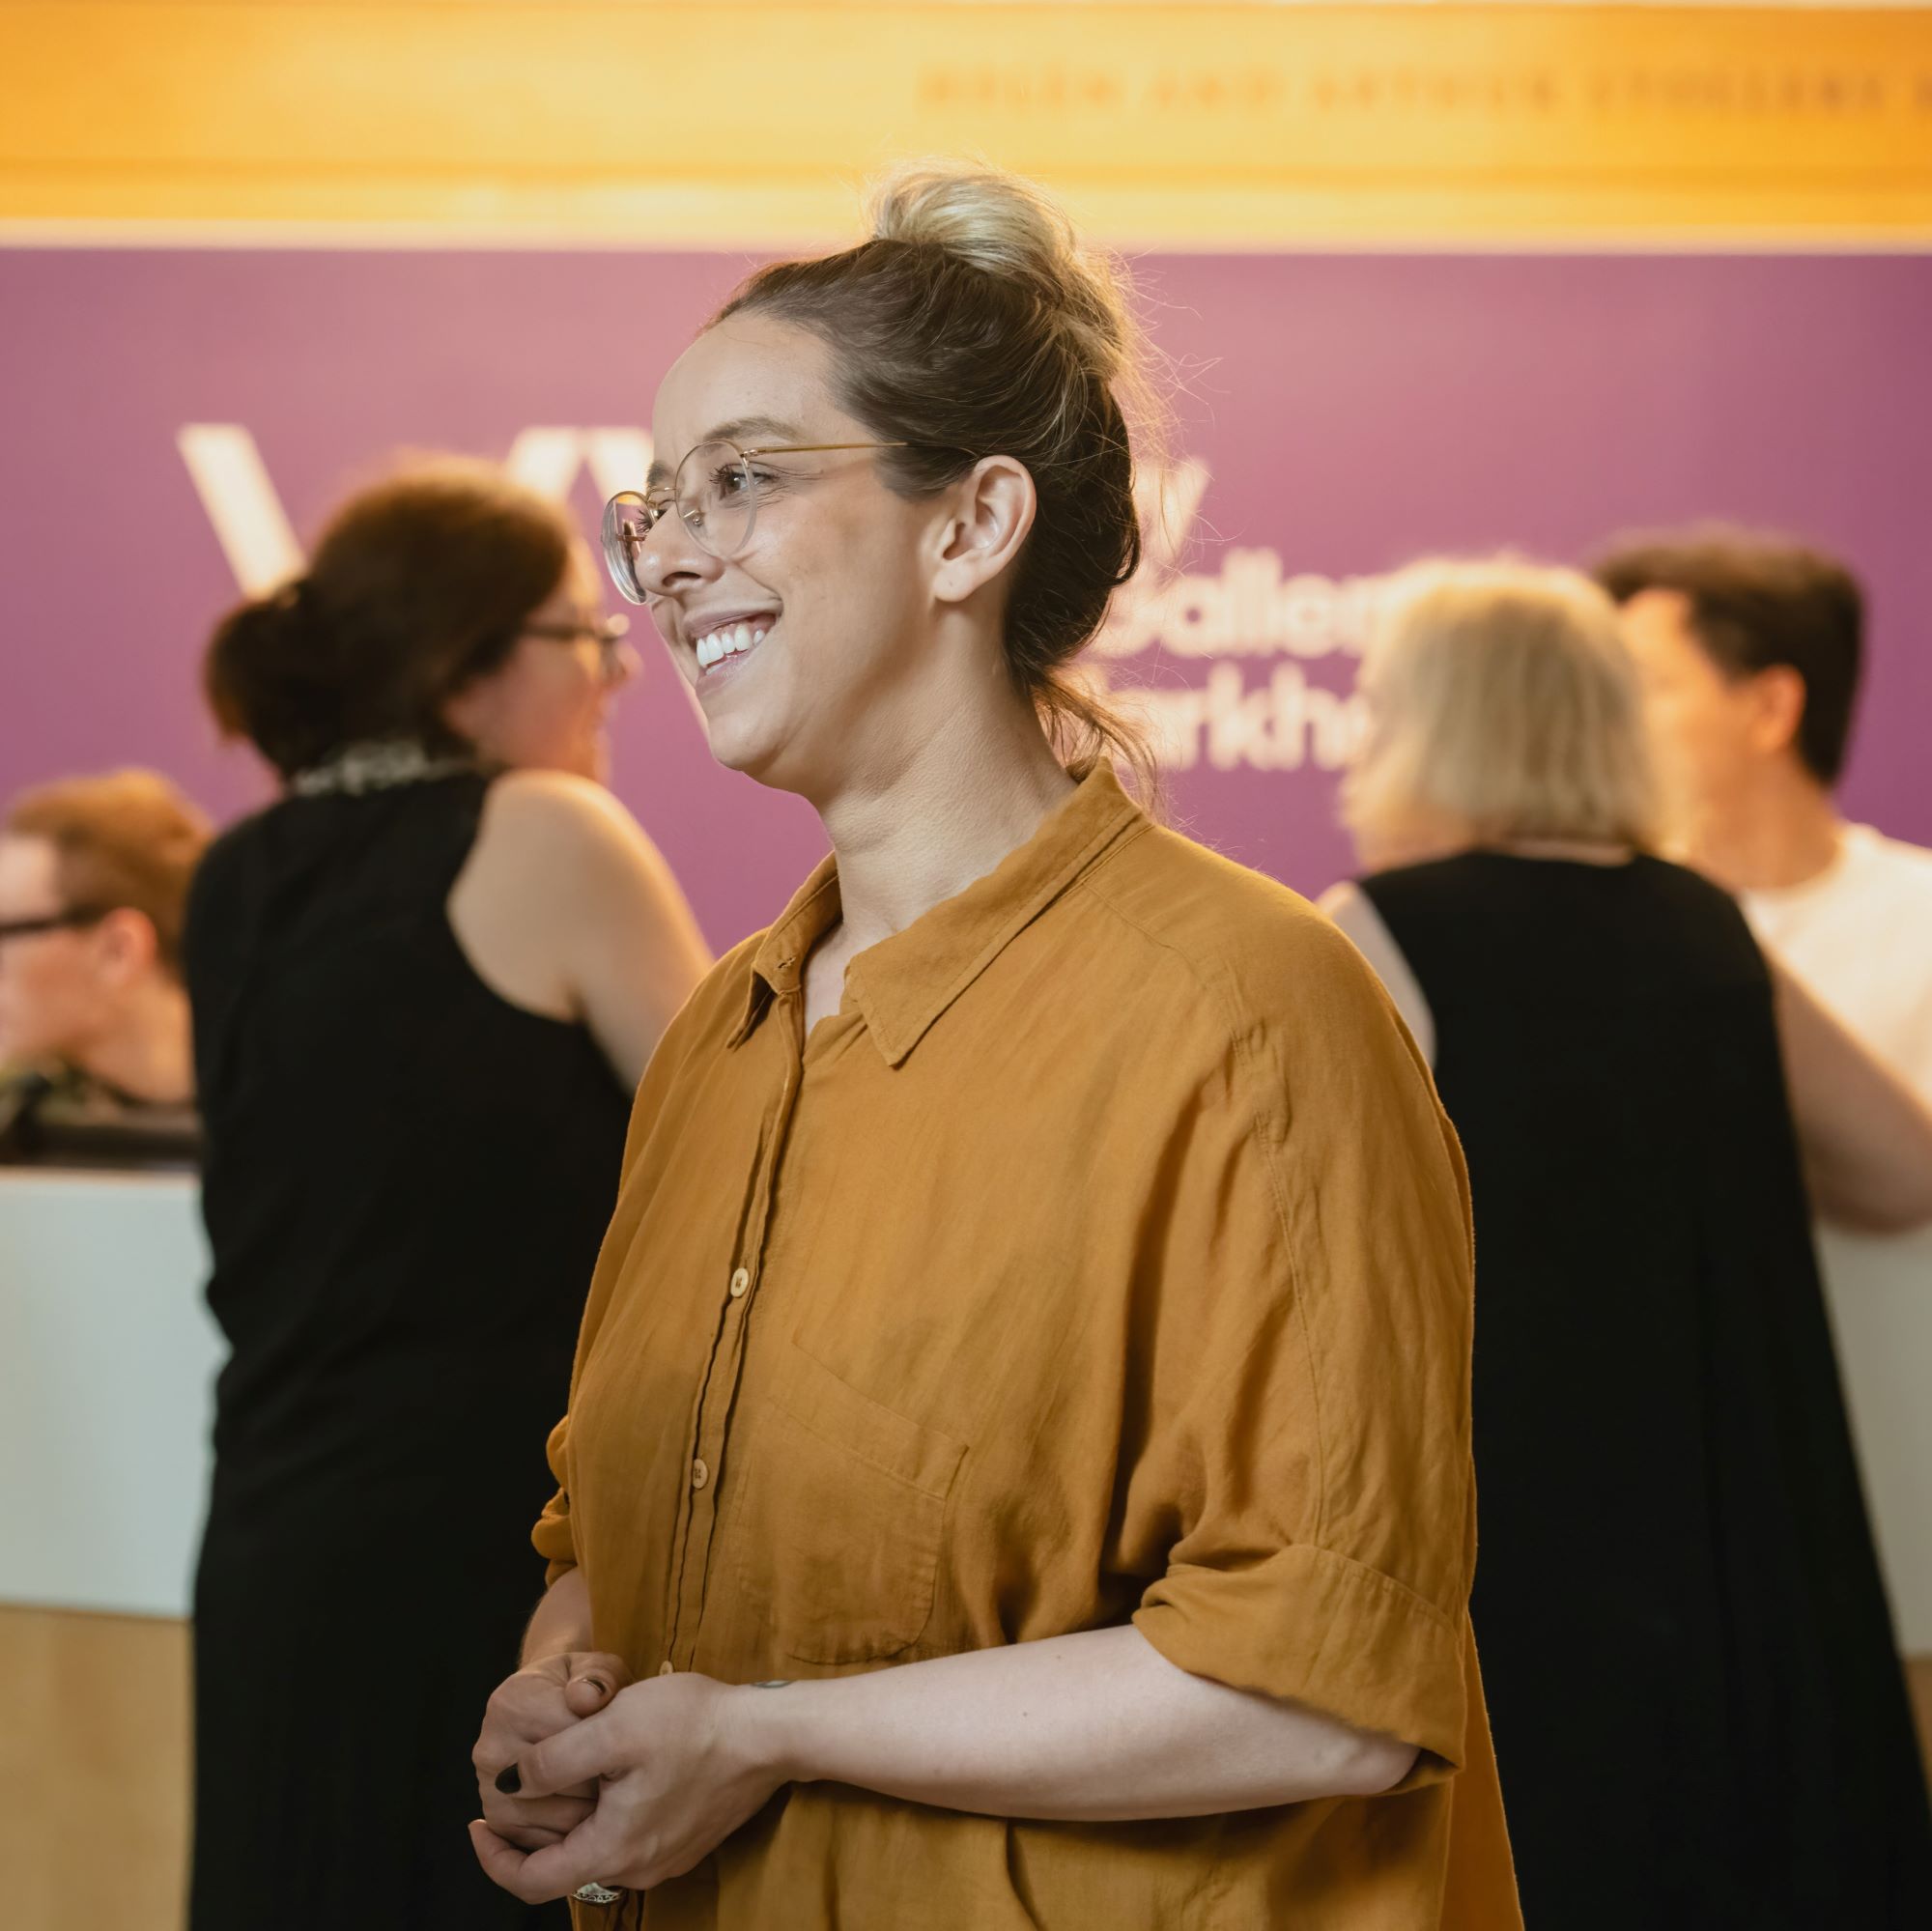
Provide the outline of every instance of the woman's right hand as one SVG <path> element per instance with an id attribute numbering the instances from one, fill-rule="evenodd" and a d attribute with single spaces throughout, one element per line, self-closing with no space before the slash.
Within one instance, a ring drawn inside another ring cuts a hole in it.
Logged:
<path id="1" fill-rule="evenodd" d="M 600 1711 L 632 1680 L 622 1659 L 607 1652 L 580 1651 L 560 1653 L 528 1664 L 505 1680 L 491 1696 L 471 1760 L 477 1772 L 484 1819 L 497 1833 L 527 1851 L 556 1843 L 591 1812 L 597 1791 L 594 1782 L 541 1799 L 524 1799 L 499 1790 L 496 1778 L 534 1745 Z"/>

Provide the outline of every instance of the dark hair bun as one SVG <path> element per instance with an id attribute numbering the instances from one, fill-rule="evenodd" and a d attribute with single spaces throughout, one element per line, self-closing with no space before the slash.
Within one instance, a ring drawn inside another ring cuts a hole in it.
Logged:
<path id="1" fill-rule="evenodd" d="M 357 740 L 410 737 L 435 749 L 465 750 L 441 715 L 449 696 L 506 660 L 526 618 L 554 592 L 566 573 L 575 533 L 564 512 L 487 465 L 459 458 L 420 462 L 356 495 L 338 509 L 319 542 L 307 577 L 231 611 L 214 632 L 204 666 L 205 693 L 224 732 L 251 740 L 284 776 L 293 777 Z"/>

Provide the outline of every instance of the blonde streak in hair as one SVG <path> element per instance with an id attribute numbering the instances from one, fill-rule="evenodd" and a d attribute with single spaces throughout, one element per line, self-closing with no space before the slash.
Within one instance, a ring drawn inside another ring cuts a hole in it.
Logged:
<path id="1" fill-rule="evenodd" d="M 1396 573 L 1379 659 L 1398 716 L 1397 748 L 1384 772 L 1382 809 L 1386 816 L 1420 815 L 1463 825 L 1479 839 L 1505 836 L 1511 828 L 1517 786 L 1504 767 L 1520 764 L 1523 701 L 1520 660 L 1506 627 L 1499 636 L 1495 618 L 1501 586 L 1493 565 L 1430 560 Z"/>
<path id="2" fill-rule="evenodd" d="M 1577 675 L 1576 649 L 1568 634 L 1575 630 L 1575 615 L 1566 599 L 1552 598 L 1541 581 L 1525 600 L 1520 642 L 1527 652 L 1529 680 L 1524 708 L 1526 750 L 1542 746 L 1540 767 L 1524 756 L 1525 790 L 1530 800 L 1528 834 L 1556 838 L 1595 836 L 1600 828 L 1602 745 L 1594 677 Z"/>
<path id="3" fill-rule="evenodd" d="M 1585 804 L 1599 837 L 1644 847 L 1654 839 L 1656 814 L 1643 711 L 1634 665 L 1623 640 L 1616 611 L 1603 591 L 1572 572 L 1558 572 L 1579 660 L 1579 679 L 1588 696 L 1589 761 Z"/>
<path id="4" fill-rule="evenodd" d="M 1360 680 L 1374 706 L 1371 732 L 1344 777 L 1340 791 L 1339 815 L 1366 863 L 1376 864 L 1375 850 L 1394 838 L 1402 785 L 1398 773 L 1410 728 L 1411 694 L 1406 673 L 1416 578 L 1414 566 L 1391 576 L 1365 651 Z"/>
<path id="5" fill-rule="evenodd" d="M 1591 750 L 1590 801 L 1599 835 L 1610 840 L 1627 837 L 1630 753 L 1638 722 L 1620 686 L 1616 664 L 1605 652 L 1603 639 L 1592 626 L 1585 633 L 1590 649 L 1590 676 L 1588 683 Z"/>
<path id="6" fill-rule="evenodd" d="M 1453 727 L 1441 777 L 1445 807 L 1455 807 L 1485 838 L 1506 838 L 1515 831 L 1519 809 L 1518 777 L 1538 754 L 1538 738 L 1530 723 L 1535 705 L 1535 667 L 1520 630 L 1498 628 L 1489 621 L 1484 584 L 1472 582 L 1459 601 L 1457 633 L 1458 661 L 1445 667 L 1453 687 L 1447 708 Z"/>
<path id="7" fill-rule="evenodd" d="M 928 243 L 946 249 L 990 273 L 1022 282 L 1052 309 L 1078 345 L 1083 362 L 1107 385 L 1138 389 L 1139 342 L 1127 276 L 1114 257 L 1082 244 L 1070 220 L 1045 191 L 1028 179 L 988 167 L 927 159 L 902 165 L 876 183 L 870 197 L 872 234 L 878 239 Z"/>
<path id="8" fill-rule="evenodd" d="M 1378 710 L 1375 732 L 1358 762 L 1344 779 L 1341 814 L 1366 862 L 1374 866 L 1404 858 L 1431 816 L 1427 717 L 1433 672 L 1425 609 L 1435 587 L 1421 569 L 1409 571 L 1385 609 L 1372 642 L 1368 666 Z"/>
<path id="9" fill-rule="evenodd" d="M 1642 846 L 1652 839 L 1655 814 L 1643 713 L 1634 666 L 1624 642 L 1614 609 L 1601 589 L 1568 573 L 1560 573 L 1577 646 L 1587 705 L 1588 780 L 1585 798 L 1599 836 Z"/>
<path id="10" fill-rule="evenodd" d="M 1542 837 L 1589 838 L 1605 836 L 1607 815 L 1605 809 L 1605 720 L 1593 643 L 1574 598 L 1561 582 L 1545 571 L 1530 589 L 1525 635 L 1537 652 L 1537 686 L 1534 716 L 1542 720 L 1548 756 L 1534 784 L 1526 784 L 1527 831 Z"/>
<path id="11" fill-rule="evenodd" d="M 1618 672 L 1614 689 L 1615 713 L 1611 766 L 1605 776 L 1609 792 L 1617 801 L 1617 837 L 1640 848 L 1654 847 L 1662 837 L 1662 806 L 1654 752 L 1635 670 L 1619 634 L 1613 628 L 1610 640 L 1616 654 Z"/>

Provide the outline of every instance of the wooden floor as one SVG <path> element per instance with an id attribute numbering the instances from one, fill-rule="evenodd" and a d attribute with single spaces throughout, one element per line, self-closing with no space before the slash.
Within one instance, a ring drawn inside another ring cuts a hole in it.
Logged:
<path id="1" fill-rule="evenodd" d="M 0 1925 L 11 1931 L 59 1931 L 85 1923 L 112 1923 L 145 1931 L 175 1931 L 182 1921 L 189 1797 L 189 1652 L 187 1625 L 174 1621 L 0 1607 Z"/>
<path id="2" fill-rule="evenodd" d="M 182 1920 L 188 1803 L 188 1641 L 186 1626 L 176 1622 L 0 1607 L 0 1925 L 11 1931 L 59 1931 L 82 1921 L 75 1909 L 111 1860 L 114 1905 L 96 1920 L 144 1931 L 176 1931 Z M 1932 1764 L 1932 1656 L 1908 1663 L 1923 1744 Z"/>

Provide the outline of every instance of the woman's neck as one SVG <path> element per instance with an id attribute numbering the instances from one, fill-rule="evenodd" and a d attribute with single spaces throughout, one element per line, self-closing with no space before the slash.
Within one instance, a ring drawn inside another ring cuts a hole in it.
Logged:
<path id="1" fill-rule="evenodd" d="M 971 726 L 936 731 L 915 757 L 884 781 L 854 786 L 821 805 L 820 813 L 838 860 L 842 912 L 837 950 L 846 957 L 903 929 L 931 908 L 962 891 L 1032 837 L 1041 823 L 1076 788 L 1030 710 L 1011 705 Z"/>

